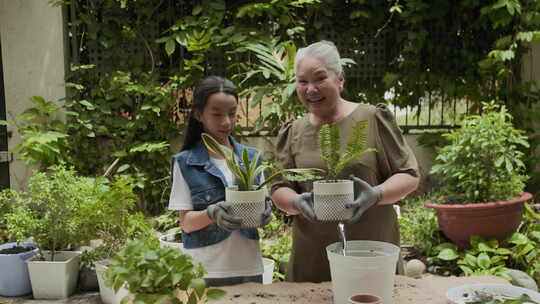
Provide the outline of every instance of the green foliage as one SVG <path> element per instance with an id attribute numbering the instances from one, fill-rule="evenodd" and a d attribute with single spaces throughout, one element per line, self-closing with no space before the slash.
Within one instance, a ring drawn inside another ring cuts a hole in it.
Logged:
<path id="1" fill-rule="evenodd" d="M 527 137 L 523 135 L 522 131 L 515 129 L 512 124 L 512 117 L 503 105 L 498 111 L 498 106 L 494 102 L 483 104 L 483 114 L 470 115 L 465 118 L 461 129 L 454 130 L 444 135 L 450 140 L 449 144 L 440 149 L 430 172 L 438 174 L 444 179 L 444 190 L 449 197 L 463 204 L 505 200 L 516 197 L 525 187 L 524 181 L 528 178 L 523 174 L 525 167 L 523 160 L 525 154 L 518 149 L 522 147 L 528 147 Z"/>
<path id="2" fill-rule="evenodd" d="M 270 167 L 269 165 L 261 164 L 259 161 L 260 152 L 257 152 L 250 161 L 247 148 L 241 151 L 241 157 L 239 157 L 229 148 L 220 144 L 210 135 L 204 132 L 201 137 L 205 145 L 208 150 L 225 158 L 227 165 L 235 177 L 239 191 L 247 191 L 260 189 L 265 185 L 280 176 L 288 177 L 292 175 L 296 181 L 305 181 L 317 178 L 316 174 L 321 173 L 325 171 L 315 168 L 283 169 L 273 173 L 268 176 L 263 183 L 255 186 L 255 180 L 257 176 L 264 172 L 264 170 Z"/>
<path id="3" fill-rule="evenodd" d="M 12 210 L 14 206 L 13 202 L 16 201 L 16 197 L 19 195 L 16 191 L 9 189 L 5 189 L 2 191 L 0 191 L 0 245 L 9 242 L 11 237 L 9 232 L 7 229 L 7 222 L 6 217 Z"/>
<path id="4" fill-rule="evenodd" d="M 116 291 L 123 285 L 134 295 L 133 303 L 164 303 L 169 300 L 173 303 L 199 303 L 203 298 L 216 299 L 224 295 L 223 291 L 219 289 L 206 289 L 203 277 L 204 271 L 202 265 L 194 266 L 190 256 L 176 249 L 168 247 L 160 248 L 158 243 L 139 240 L 133 240 L 113 258 L 105 274 L 106 278 L 106 284 Z M 127 296 L 121 302 L 127 304 Z M 177 297 L 186 298 L 184 302 Z"/>
<path id="5" fill-rule="evenodd" d="M 290 254 L 292 247 L 292 231 L 291 226 L 285 223 L 283 217 L 285 215 L 282 211 L 280 216 L 280 211 L 275 212 L 276 216 L 272 218 L 272 220 L 264 229 L 258 228 L 261 239 L 261 245 L 262 255 L 275 261 L 273 273 L 273 279 L 283 281 L 286 273 L 282 272 L 283 265 L 289 261 Z"/>
<path id="6" fill-rule="evenodd" d="M 49 172 L 37 172 L 29 179 L 28 190 L 20 192 L 13 196 L 10 202 L 13 206 L 13 211 L 6 215 L 7 226 L 11 234 L 19 241 L 32 237 L 37 244 L 41 255 L 42 250 L 50 250 L 52 261 L 57 250 L 65 250 L 76 244 L 85 243 L 94 237 L 92 223 L 95 217 L 92 213 L 98 210 L 99 202 L 98 195 L 103 185 L 102 181 L 84 177 L 77 176 L 74 171 L 60 166 L 50 168 Z"/>
<path id="7" fill-rule="evenodd" d="M 70 157 L 64 153 L 68 149 L 69 141 L 68 127 L 60 118 L 61 115 L 72 115 L 75 113 L 68 111 L 60 111 L 63 109 L 58 104 L 52 101 L 47 101 L 43 98 L 39 96 L 34 96 L 29 99 L 35 106 L 27 109 L 21 113 L 17 118 L 22 121 L 16 125 L 22 140 L 17 149 L 24 161 L 29 164 L 38 165 L 42 171 L 50 166 L 61 163 L 70 163 Z"/>
<path id="8" fill-rule="evenodd" d="M 239 67 L 247 72 L 239 74 L 235 74 L 235 78 L 241 78 L 240 86 L 245 88 L 240 93 L 241 98 L 250 98 L 251 108 L 255 109 L 264 105 L 261 116 L 256 119 L 253 132 L 258 132 L 265 128 L 269 130 L 271 134 L 275 134 L 284 123 L 293 118 L 295 118 L 306 112 L 305 108 L 299 101 L 294 93 L 296 88 L 294 70 L 294 60 L 297 49 L 295 44 L 291 41 L 286 41 L 280 42 L 278 38 L 273 38 L 269 41 L 265 41 L 257 43 L 250 43 L 237 49 L 235 52 L 242 54 L 246 53 L 253 54 L 256 59 L 238 63 Z"/>
<path id="9" fill-rule="evenodd" d="M 340 130 L 338 124 L 326 124 L 322 126 L 319 133 L 318 142 L 320 147 L 322 160 L 325 162 L 327 169 L 327 173 L 325 179 L 330 180 L 335 180 L 347 164 L 363 155 L 365 153 L 377 151 L 373 148 L 364 149 L 367 141 L 367 135 L 365 130 L 369 122 L 365 121 L 358 121 L 353 127 L 353 132 L 351 138 L 347 140 L 345 151 L 341 151 L 341 147 Z"/>
<path id="10" fill-rule="evenodd" d="M 82 206 L 80 214 L 86 218 L 86 224 L 81 230 L 86 234 L 88 239 L 98 239 L 102 240 L 101 244 L 91 251 L 85 251 L 80 259 L 85 263 L 91 265 L 96 261 L 108 259 L 110 258 L 124 247 L 127 241 L 134 239 L 151 239 L 155 236 L 152 228 L 147 224 L 144 215 L 140 213 L 132 213 L 136 198 L 133 191 L 134 185 L 133 181 L 129 178 L 120 178 L 113 182 L 109 182 L 103 178 L 95 180 L 97 184 L 94 196 L 95 203 Z"/>
<path id="11" fill-rule="evenodd" d="M 410 245 L 428 257 L 432 252 L 432 248 L 443 242 L 440 233 L 436 215 L 434 209 L 424 207 L 425 202 L 429 201 L 433 195 L 426 195 L 424 196 L 406 198 L 402 201 L 401 210 L 401 216 L 399 220 L 401 240 L 403 244 Z"/>
<path id="12" fill-rule="evenodd" d="M 93 75 L 94 67 L 74 67 L 72 77 L 88 77 L 87 83 L 75 85 L 71 83 L 74 88 L 71 92 L 72 97 L 63 105 L 67 110 L 76 113 L 67 120 L 69 127 L 69 149 L 64 152 L 70 155 L 72 164 L 84 175 L 102 175 L 112 163 L 116 163 L 116 175 L 133 178 L 137 196 L 137 209 L 148 214 L 159 214 L 165 208 L 170 187 L 169 181 L 170 159 L 169 142 L 179 134 L 183 126 L 170 119 L 176 101 L 173 95 L 179 84 L 175 78 L 165 85 L 160 85 L 154 75 L 141 73 L 135 76 L 130 73 L 116 72 L 97 78 Z"/>
<path id="13" fill-rule="evenodd" d="M 526 272 L 529 275 L 539 284 L 540 282 L 540 249 L 538 245 L 540 242 L 540 214 L 534 211 L 532 207 L 526 203 L 524 205 L 524 217 L 518 231 L 511 236 L 507 241 L 512 252 L 512 258 L 509 264 L 512 268 L 516 268 Z"/>

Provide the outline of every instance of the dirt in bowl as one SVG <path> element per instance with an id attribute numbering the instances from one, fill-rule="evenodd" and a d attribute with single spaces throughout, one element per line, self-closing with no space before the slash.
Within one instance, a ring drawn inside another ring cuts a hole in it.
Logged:
<path id="1" fill-rule="evenodd" d="M 490 293 L 484 292 L 475 291 L 473 296 L 473 300 L 466 302 L 468 304 L 540 304 L 540 303 L 532 300 L 527 294 L 523 294 L 519 297 L 511 297 L 503 295 L 495 295 Z M 466 293 L 462 297 L 468 298 L 470 294 Z"/>
<path id="2" fill-rule="evenodd" d="M 17 254 L 26 252 L 34 250 L 37 247 L 29 246 L 31 247 L 25 246 L 19 246 L 17 245 L 12 247 L 3 249 L 0 250 L 0 254 Z"/>

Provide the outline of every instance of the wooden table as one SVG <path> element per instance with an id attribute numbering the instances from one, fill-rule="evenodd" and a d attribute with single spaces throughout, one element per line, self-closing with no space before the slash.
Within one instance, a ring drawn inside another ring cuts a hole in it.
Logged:
<path id="1" fill-rule="evenodd" d="M 275 304 L 279 303 L 310 304 L 333 304 L 331 282 L 326 282 L 317 284 L 313 283 L 299 283 L 279 282 L 274 284 L 265 285 L 250 283 L 224 287 L 222 289 L 226 291 L 226 296 L 222 299 L 212 303 L 229 304 Z M 474 277 L 442 277 L 426 275 L 419 279 L 415 279 L 398 275 L 395 279 L 393 300 L 394 298 L 394 304 L 418 304 L 422 303 L 437 304 L 447 304 L 446 292 L 449 288 L 465 284 L 480 283 L 493 283 L 510 284 L 505 280 L 494 276 Z"/>

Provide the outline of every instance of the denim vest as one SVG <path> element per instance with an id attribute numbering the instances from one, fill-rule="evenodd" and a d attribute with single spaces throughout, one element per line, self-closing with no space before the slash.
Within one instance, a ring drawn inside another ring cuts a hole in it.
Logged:
<path id="1" fill-rule="evenodd" d="M 173 156 L 173 161 L 176 161 L 189 188 L 192 202 L 195 211 L 205 210 L 209 206 L 225 199 L 225 187 L 229 186 L 222 172 L 210 161 L 208 153 L 201 140 L 190 149 L 183 151 Z M 225 239 L 230 236 L 231 232 L 224 230 L 213 223 L 200 230 L 189 233 L 182 232 L 182 240 L 185 248 L 197 248 L 215 244 Z M 234 151 L 239 158 L 244 149 L 248 150 L 249 159 L 252 159 L 255 154 L 258 150 L 238 143 L 230 136 L 228 136 Z M 240 233 L 244 236 L 253 240 L 259 240 L 258 230 L 254 228 L 241 228 Z M 255 183 L 259 183 L 261 177 L 257 175 Z M 262 158 L 258 158 L 260 163 Z"/>

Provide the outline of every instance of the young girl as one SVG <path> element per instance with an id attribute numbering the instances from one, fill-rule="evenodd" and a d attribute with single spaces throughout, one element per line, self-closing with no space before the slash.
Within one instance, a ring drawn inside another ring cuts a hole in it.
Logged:
<path id="1" fill-rule="evenodd" d="M 238 156 L 244 149 L 248 149 L 250 158 L 259 150 L 236 143 L 231 134 L 236 121 L 238 101 L 235 85 L 227 79 L 216 76 L 210 76 L 202 80 L 194 92 L 191 112 L 182 150 L 173 157 L 172 170 L 173 183 L 170 197 L 169 210 L 179 210 L 183 233 L 182 236 L 185 252 L 193 257 L 194 263 L 202 263 L 206 271 L 205 279 L 208 286 L 220 286 L 251 282 L 262 282 L 263 267 L 257 232 L 255 228 L 240 228 L 243 219 L 230 215 L 229 202 L 224 201 L 225 186 L 234 185 L 234 178 L 224 159 L 206 149 L 201 138 L 201 133 L 208 133 L 222 144 L 232 149 Z M 271 201 L 269 201 L 261 222 L 262 227 L 271 220 Z"/>

